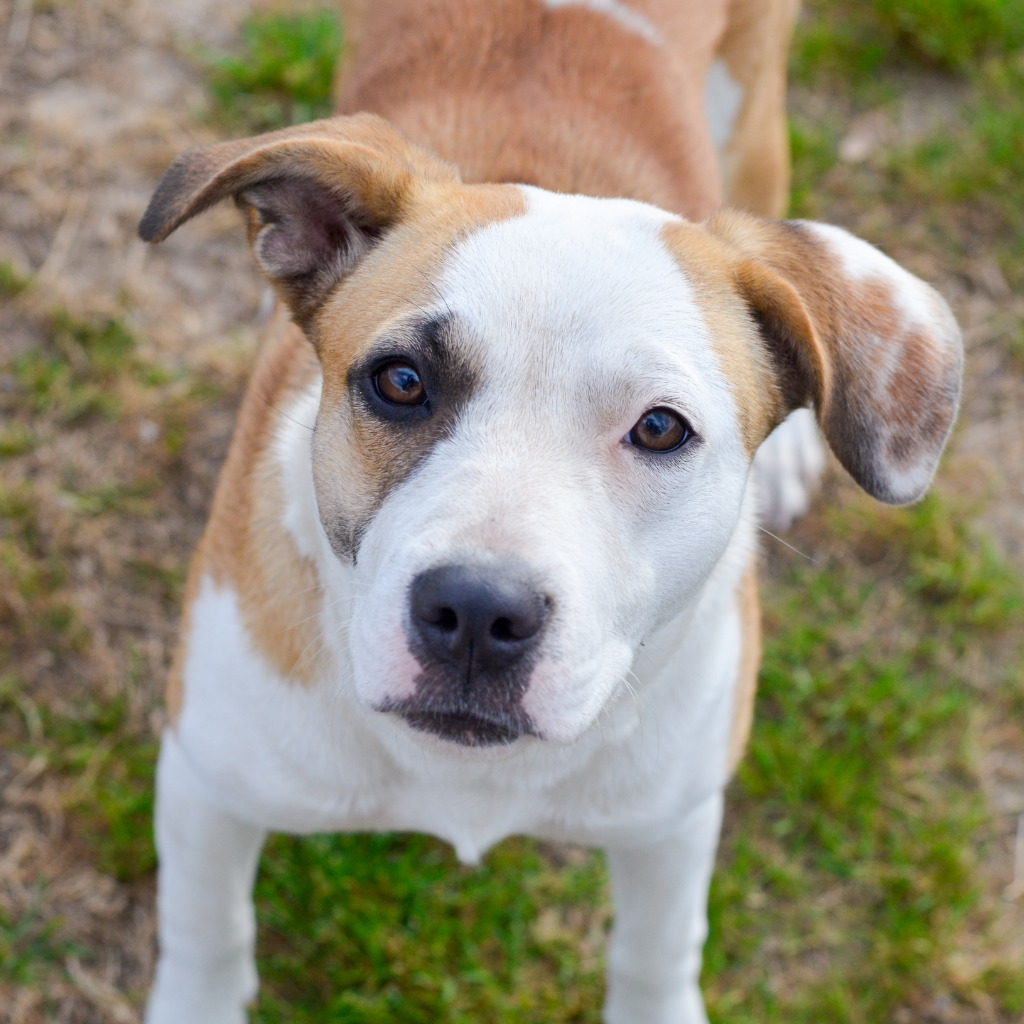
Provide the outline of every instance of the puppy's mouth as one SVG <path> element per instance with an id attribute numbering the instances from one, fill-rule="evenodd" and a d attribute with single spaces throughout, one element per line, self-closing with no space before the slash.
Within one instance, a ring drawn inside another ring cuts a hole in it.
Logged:
<path id="1" fill-rule="evenodd" d="M 537 735 L 527 715 L 523 712 L 495 714 L 484 714 L 464 709 L 426 709 L 409 700 L 384 706 L 381 710 L 399 714 L 411 728 L 463 746 L 476 747 L 507 745 L 524 735 Z"/>

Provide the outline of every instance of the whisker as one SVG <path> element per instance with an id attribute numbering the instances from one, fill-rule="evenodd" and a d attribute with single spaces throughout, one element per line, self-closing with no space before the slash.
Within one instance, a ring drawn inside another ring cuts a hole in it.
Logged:
<path id="1" fill-rule="evenodd" d="M 296 425 L 308 430 L 312 432 L 314 428 L 313 426 L 303 423 L 282 410 L 272 402 L 262 393 L 254 389 L 253 393 L 270 408 L 280 416 Z"/>
<path id="2" fill-rule="evenodd" d="M 804 558 L 812 564 L 817 564 L 817 560 L 813 557 L 801 551 L 783 539 L 762 526 L 757 525 L 757 529 L 780 543 L 798 555 Z"/>
<path id="3" fill-rule="evenodd" d="M 412 264 L 414 269 L 419 273 L 444 305 L 449 317 L 454 319 L 454 315 L 445 297 L 436 284 L 423 270 L 418 264 Z"/>
<path id="4" fill-rule="evenodd" d="M 630 668 L 622 679 L 622 683 L 632 699 L 636 713 L 638 726 L 640 733 L 640 742 L 641 752 L 643 749 L 645 740 L 644 721 L 644 717 L 642 713 L 642 708 L 638 692 L 631 682 L 629 677 L 636 681 L 637 686 L 641 685 L 639 678 Z"/>

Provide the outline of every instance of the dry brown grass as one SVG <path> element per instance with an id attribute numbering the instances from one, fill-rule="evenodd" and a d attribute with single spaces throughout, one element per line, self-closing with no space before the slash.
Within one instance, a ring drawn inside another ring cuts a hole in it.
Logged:
<path id="1" fill-rule="evenodd" d="M 162 722 L 160 695 L 176 627 L 181 580 L 205 514 L 257 338 L 261 291 L 232 210 L 218 210 L 152 251 L 135 238 L 135 224 L 160 173 L 181 148 L 216 138 L 203 119 L 205 92 L 190 51 L 197 41 L 223 46 L 251 5 L 243 1 L 10 0 L 0 6 L 0 261 L 33 282 L 30 289 L 0 297 L 0 436 L 15 440 L 0 469 L 0 494 L 7 514 L 0 568 L 0 741 L 0 926 L 39 938 L 15 971 L 0 973 L 0 1016 L 14 1024 L 136 1022 L 154 959 L 152 871 L 108 870 L 97 860 L 93 817 L 78 810 L 83 790 L 115 777 L 121 739 L 150 745 Z M 1024 571 L 1024 375 L 1007 354 L 1005 332 L 1024 321 L 1024 299 L 1014 294 L 988 249 L 995 226 L 967 217 L 936 235 L 921 212 L 866 202 L 863 173 L 850 163 L 832 172 L 822 213 L 878 242 L 949 296 L 966 330 L 968 370 L 963 419 L 944 469 L 941 488 L 948 497 L 972 495 L 976 517 L 1009 561 Z M 1016 824 L 1024 809 L 1024 733 L 986 699 L 992 651 L 968 652 L 980 697 L 973 752 L 991 812 L 977 873 L 989 891 L 984 913 L 997 927 L 956 969 L 977 977 L 995 947 L 1001 962 L 1024 962 L 1024 855 Z M 114 320 L 138 340 L 123 368 L 96 368 L 88 346 L 65 324 L 68 317 L 94 331 Z M 73 373 L 32 407 L 17 360 L 34 351 L 71 366 Z M 1005 1021 L 979 994 L 976 1008 L 927 1006 L 910 1021 Z M 73 725 L 95 732 L 104 704 L 121 709 L 113 731 L 84 753 Z M 840 101 L 804 91 L 796 99 L 806 116 L 843 117 Z M 799 986 L 816 966 L 779 959 L 780 985 Z M 797 530 L 795 546 L 818 546 L 828 525 L 815 515 Z M 882 642 L 893 611 L 882 602 L 870 618 L 872 639 Z M 848 130 L 885 139 L 892 129 L 880 115 Z M 871 564 L 873 554 L 854 545 L 840 557 Z"/>

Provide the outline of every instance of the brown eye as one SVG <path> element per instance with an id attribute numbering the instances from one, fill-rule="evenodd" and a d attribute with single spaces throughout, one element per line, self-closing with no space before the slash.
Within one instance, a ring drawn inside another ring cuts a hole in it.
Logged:
<path id="1" fill-rule="evenodd" d="M 390 404 L 410 406 L 426 404 L 426 392 L 419 373 L 411 364 L 397 360 L 388 363 L 378 370 L 374 378 L 375 387 L 381 398 Z"/>
<path id="2" fill-rule="evenodd" d="M 688 441 L 692 435 L 692 430 L 688 423 L 672 410 L 664 407 L 657 407 L 646 412 L 632 428 L 626 438 L 629 443 L 653 452 L 664 453 L 674 451 Z"/>

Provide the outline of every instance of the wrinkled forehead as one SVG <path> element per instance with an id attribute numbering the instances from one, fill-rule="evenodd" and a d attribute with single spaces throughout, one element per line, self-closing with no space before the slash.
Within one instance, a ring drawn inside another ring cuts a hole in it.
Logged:
<path id="1" fill-rule="evenodd" d="M 387 244 L 372 250 L 329 302 L 318 321 L 326 394 L 342 392 L 350 369 L 394 339 L 408 338 L 425 322 L 444 321 L 444 342 L 458 359 L 473 368 L 473 378 L 509 395 L 538 387 L 548 394 L 564 394 L 567 387 L 596 398 L 616 394 L 624 407 L 645 400 L 683 403 L 700 420 L 701 410 L 731 407 L 731 393 L 716 357 L 707 313 L 667 239 L 677 217 L 639 202 L 557 194 L 526 186 L 461 186 L 422 205 L 409 222 L 396 229 Z"/>
<path id="2" fill-rule="evenodd" d="M 483 341 L 485 362 L 495 373 L 533 385 L 535 373 L 548 374 L 569 361 L 573 366 L 587 365 L 611 385 L 636 377 L 669 376 L 693 393 L 714 390 L 720 376 L 713 357 L 708 328 L 692 287 L 665 243 L 664 228 L 679 219 L 658 209 L 636 202 L 554 194 L 522 185 L 526 208 L 520 216 L 484 225 L 458 242 L 442 269 L 437 287 L 462 334 Z"/>

